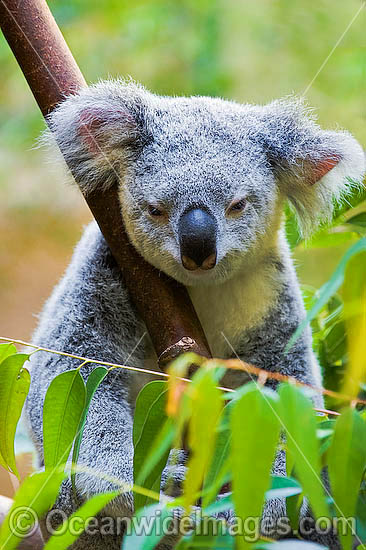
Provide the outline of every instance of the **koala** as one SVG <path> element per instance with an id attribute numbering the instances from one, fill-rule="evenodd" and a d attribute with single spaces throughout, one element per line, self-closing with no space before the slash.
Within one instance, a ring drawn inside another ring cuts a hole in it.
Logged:
<path id="1" fill-rule="evenodd" d="M 49 117 L 51 133 L 84 193 L 118 184 L 120 208 L 129 239 L 146 261 L 187 287 L 214 356 L 222 358 L 236 357 L 272 372 L 279 372 L 320 388 L 322 383 L 319 365 L 313 353 L 310 329 L 305 330 L 289 352 L 285 353 L 286 344 L 306 314 L 284 229 L 283 209 L 287 200 L 296 212 L 301 230 L 306 237 L 322 221 L 331 219 L 333 207 L 365 173 L 365 154 L 357 142 L 348 132 L 322 130 L 301 100 L 290 98 L 274 101 L 267 105 L 250 105 L 209 97 L 166 97 L 155 95 L 132 81 L 110 80 L 88 87 L 66 98 Z M 105 361 L 157 369 L 157 359 L 143 321 L 136 312 L 121 274 L 97 225 L 93 222 L 86 228 L 65 274 L 46 303 L 33 339 L 38 345 Z M 80 463 L 128 483 L 133 481 L 133 456 L 132 427 L 136 395 L 143 385 L 155 377 L 118 369 L 111 372 L 102 383 L 92 400 L 80 449 Z M 47 388 L 55 376 L 80 364 L 77 360 L 38 351 L 30 360 L 32 381 L 26 407 L 30 428 L 42 465 L 42 408 Z M 84 501 L 96 494 L 116 489 L 114 483 L 86 473 L 76 475 L 76 496 L 71 490 L 70 481 L 64 481 L 56 506 L 69 514 Z M 84 535 L 71 547 L 100 550 L 120 548 L 120 536 Z M 133 500 L 130 493 L 124 493 L 111 502 L 102 514 L 115 517 L 133 515 Z M 226 373 L 222 384 L 234 389 L 247 381 L 246 373 L 235 371 Z M 265 506 L 264 516 L 285 516 L 284 503 L 276 499 Z M 184 475 L 184 456 L 175 468 L 168 464 L 163 480 L 173 469 L 179 482 Z M 280 452 L 273 467 L 276 474 L 285 475 L 285 456 Z M 80 372 L 87 377 L 93 367 L 85 365 Z M 322 407 L 321 394 L 314 397 L 315 406 Z"/>

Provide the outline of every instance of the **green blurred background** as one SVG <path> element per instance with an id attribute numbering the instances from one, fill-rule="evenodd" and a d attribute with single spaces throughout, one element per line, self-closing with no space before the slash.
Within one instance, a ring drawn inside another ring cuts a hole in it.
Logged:
<path id="1" fill-rule="evenodd" d="M 218 95 L 244 102 L 263 103 L 291 93 L 301 94 L 307 87 L 361 5 L 361 0 L 260 0 L 256 1 L 222 0 L 137 0 L 133 2 L 122 0 L 89 1 L 81 0 L 53 0 L 48 3 L 88 82 L 111 76 L 130 75 L 157 93 Z M 1 245 L 0 255 L 0 335 L 29 339 L 43 302 L 66 266 L 74 245 L 90 215 L 77 190 L 63 184 L 63 175 L 56 173 L 35 142 L 45 125 L 24 79 L 5 41 L 0 38 L 0 58 L 2 77 L 0 83 L 0 216 Z M 365 107 L 365 13 L 363 9 L 305 95 L 315 109 L 324 128 L 346 127 L 366 146 Z M 330 274 L 342 251 L 338 248 L 320 249 L 296 251 L 298 270 L 303 283 L 319 286 Z"/>

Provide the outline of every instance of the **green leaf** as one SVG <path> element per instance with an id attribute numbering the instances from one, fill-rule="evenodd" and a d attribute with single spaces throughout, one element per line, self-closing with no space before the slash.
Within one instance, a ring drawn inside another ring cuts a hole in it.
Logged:
<path id="1" fill-rule="evenodd" d="M 294 213 L 287 204 L 285 208 L 286 218 L 286 226 L 285 224 L 286 232 L 286 237 L 291 249 L 292 250 L 301 243 L 303 239 L 302 239 L 296 217 Z"/>
<path id="2" fill-rule="evenodd" d="M 84 528 L 84 530 L 96 515 L 113 499 L 118 495 L 118 491 L 111 493 L 105 493 L 94 496 L 87 501 L 68 518 L 65 523 L 60 526 L 50 538 L 44 547 L 44 550 L 57 550 L 69 548 L 75 540 L 77 540 L 82 533 L 79 532 L 75 533 L 75 519 L 77 520 L 76 524 L 78 528 L 78 532 L 81 524 Z M 62 531 L 62 534 L 57 533 Z"/>
<path id="3" fill-rule="evenodd" d="M 188 442 L 191 453 L 187 465 L 187 471 L 183 486 L 183 496 L 184 506 L 186 510 L 196 501 L 197 493 L 201 488 L 205 474 L 210 464 L 211 457 L 214 450 L 217 433 L 216 429 L 222 409 L 221 393 L 217 386 L 215 374 L 212 370 L 207 370 L 203 368 L 192 377 L 192 382 L 187 390 L 187 394 L 190 398 L 191 404 L 191 417 L 189 422 L 188 437 Z"/>
<path id="4" fill-rule="evenodd" d="M 133 427 L 133 445 L 135 447 L 140 439 L 151 408 L 154 404 L 167 390 L 167 382 L 158 380 L 148 383 L 142 388 L 137 397 L 136 402 Z M 156 410 L 154 414 L 159 414 Z"/>
<path id="5" fill-rule="evenodd" d="M 355 231 L 349 231 L 350 228 L 348 226 L 348 231 L 340 231 L 338 226 L 337 231 L 333 231 L 325 230 L 315 234 L 313 238 L 303 247 L 307 249 L 310 248 L 325 248 L 339 246 L 343 245 L 352 241 L 358 240 L 359 236 Z"/>
<path id="6" fill-rule="evenodd" d="M 266 493 L 266 499 L 279 498 L 283 497 L 284 498 L 300 494 L 302 492 L 302 488 L 296 479 L 289 477 L 275 476 L 271 476 L 271 485 L 270 489 Z"/>
<path id="7" fill-rule="evenodd" d="M 146 457 L 144 464 L 143 464 L 138 477 L 135 483 L 137 484 L 141 484 L 141 480 L 143 480 L 149 475 L 165 454 L 168 456 L 175 436 L 175 428 L 172 419 L 168 418 L 163 425 L 160 431 L 156 437 Z"/>
<path id="8" fill-rule="evenodd" d="M 312 402 L 304 395 L 302 390 L 291 384 L 281 384 L 279 388 L 281 419 L 286 430 L 286 440 L 288 452 L 293 456 L 295 472 L 301 483 L 305 494 L 308 498 L 312 508 L 316 517 L 328 515 L 328 509 L 325 498 L 321 476 L 321 467 L 319 453 L 319 446 L 316 432 L 317 428 L 316 416 L 314 412 Z"/>
<path id="9" fill-rule="evenodd" d="M 231 416 L 232 439 L 231 444 L 231 454 L 233 497 L 236 515 L 243 519 L 244 525 L 247 517 L 260 517 L 265 498 L 265 494 L 269 487 L 271 469 L 279 441 L 280 425 L 277 409 L 278 405 L 278 396 L 272 391 L 263 389 L 259 390 L 252 384 L 248 384 L 239 399 L 235 400 Z M 237 549 L 242 550 L 250 548 L 251 544 L 243 532 L 243 536 L 237 536 Z"/>
<path id="10" fill-rule="evenodd" d="M 0 467 L 1 465 L 4 469 L 8 470 L 8 466 L 5 460 L 0 453 Z"/>
<path id="11" fill-rule="evenodd" d="M 80 423 L 85 404 L 86 394 L 86 390 L 84 382 L 78 370 L 74 369 L 62 373 L 53 379 L 47 391 L 44 402 L 43 411 L 43 430 L 44 452 L 44 461 L 46 470 L 65 465 L 69 457 L 70 451 Z"/>
<path id="12" fill-rule="evenodd" d="M 342 359 L 346 356 L 347 350 L 346 328 L 344 321 L 338 321 L 331 326 L 324 339 L 326 353 L 328 362 L 331 364 L 333 364 Z"/>
<path id="13" fill-rule="evenodd" d="M 331 277 L 321 288 L 318 293 L 318 298 L 315 303 L 307 314 L 305 319 L 300 324 L 290 339 L 286 347 L 287 352 L 300 336 L 307 325 L 319 312 L 340 287 L 343 283 L 345 270 L 350 259 L 355 255 L 362 251 L 366 251 L 366 238 L 362 238 L 347 250 Z"/>
<path id="14" fill-rule="evenodd" d="M 161 426 L 165 426 L 167 418 L 166 416 L 167 384 L 159 381 L 153 381 L 142 389 L 137 399 L 135 409 L 133 438 L 134 440 L 134 479 L 136 483 L 154 491 L 159 492 L 161 479 L 161 474 L 166 464 L 169 455 L 171 439 L 170 438 L 171 431 L 169 428 L 162 439 L 159 438 L 159 447 L 154 446 L 158 433 L 160 437 Z M 153 501 L 149 497 L 135 492 L 134 496 L 135 510 L 137 510 Z M 154 448 L 156 460 L 148 473 L 145 464 L 149 454 Z"/>
<path id="15" fill-rule="evenodd" d="M 175 548 L 175 550 L 188 550 L 192 549 L 197 550 L 234 550 L 235 546 L 235 538 L 228 532 L 227 528 L 223 527 L 223 520 L 215 520 L 211 517 L 210 520 L 198 525 L 193 533 L 183 537 Z"/>
<path id="16" fill-rule="evenodd" d="M 335 512 L 338 517 L 343 517 L 347 518 L 355 516 L 358 495 L 366 461 L 366 424 L 358 412 L 350 408 L 346 408 L 337 419 L 335 425 L 335 430 L 331 446 L 328 450 L 328 468 L 331 485 L 332 495 L 334 500 Z M 343 544 L 343 548 L 347 550 L 352 548 L 352 533 L 350 527 L 345 534 L 339 534 Z"/>
<path id="17" fill-rule="evenodd" d="M 4 343 L 0 345 L 0 363 L 9 356 L 17 353 L 17 350 L 13 343 Z"/>
<path id="18" fill-rule="evenodd" d="M 22 366 L 29 358 L 28 354 L 15 353 L 17 354 L 9 355 L 0 363 L 0 376 L 1 380 L 0 389 L 0 447 L 1 463 L 19 477 L 15 461 L 14 446 L 14 440 L 16 429 L 26 397 L 28 393 L 30 384 L 30 373 Z"/>
<path id="19" fill-rule="evenodd" d="M 335 421 L 336 420 L 330 419 L 318 422 L 317 427 L 317 436 L 320 441 L 320 445 L 319 452 L 320 455 L 324 454 L 331 444 L 334 433 Z"/>
<path id="20" fill-rule="evenodd" d="M 88 411 L 89 411 L 91 401 L 94 395 L 96 390 L 108 373 L 108 369 L 103 366 L 98 366 L 89 374 L 86 384 L 86 396 L 84 409 L 81 416 L 77 432 L 74 443 L 72 461 L 71 479 L 73 490 L 76 491 L 75 484 L 75 471 L 74 466 L 77 464 L 78 460 L 81 442 L 85 426 Z"/>
<path id="21" fill-rule="evenodd" d="M 229 510 L 234 508 L 234 505 L 232 499 L 232 495 L 231 493 L 212 503 L 206 508 L 204 510 L 205 515 L 209 516 L 221 512 Z"/>
<path id="22" fill-rule="evenodd" d="M 202 507 L 204 508 L 215 498 L 217 493 L 210 489 L 217 488 L 217 492 L 221 489 L 217 485 L 217 481 L 220 477 L 220 473 L 229 456 L 231 435 L 230 424 L 229 425 L 230 417 L 230 413 L 232 409 L 233 401 L 231 401 L 223 410 L 220 421 L 220 427 L 224 425 L 224 429 L 219 429 L 217 437 L 214 451 L 212 454 L 210 466 L 204 480 L 202 500 Z"/>
<path id="23" fill-rule="evenodd" d="M 362 212 L 352 217 L 345 222 L 349 224 L 355 225 L 362 228 L 366 228 L 366 212 Z"/>
<path id="24" fill-rule="evenodd" d="M 58 494 L 61 483 L 65 474 L 58 472 L 41 472 L 32 475 L 24 480 L 15 495 L 13 504 L 1 526 L 0 533 L 0 550 L 12 550 L 18 547 L 20 539 L 26 535 L 32 527 L 49 509 L 54 503 Z"/>
<path id="25" fill-rule="evenodd" d="M 343 220 L 343 216 L 354 208 L 359 205 L 366 200 L 366 189 L 365 185 L 360 186 L 361 182 L 347 178 L 348 182 L 353 186 L 353 190 L 352 194 L 347 197 L 347 200 L 342 202 L 335 205 L 335 215 L 336 221 Z"/>
<path id="26" fill-rule="evenodd" d="M 301 493 L 291 496 L 286 499 L 286 514 L 290 521 L 290 525 L 294 532 L 299 529 L 300 513 L 301 506 L 303 502 L 303 493 Z"/>
<path id="27" fill-rule="evenodd" d="M 349 362 L 342 389 L 342 393 L 351 396 L 357 397 L 360 389 L 360 383 L 365 381 L 366 373 L 366 355 L 365 351 L 366 331 L 366 251 L 362 251 L 350 259 L 347 265 L 343 289 L 344 305 L 344 314 L 347 330 L 348 352 Z"/>
<path id="28" fill-rule="evenodd" d="M 286 471 L 287 477 L 292 477 L 292 474 L 294 469 L 294 465 L 295 461 L 293 456 L 291 454 L 287 453 L 286 458 Z"/>
<path id="29" fill-rule="evenodd" d="M 231 483 L 232 479 L 231 472 L 231 464 L 230 453 L 229 451 L 227 458 L 226 458 L 217 474 L 217 476 L 210 485 L 209 488 L 205 486 L 201 496 L 203 508 L 210 505 L 215 499 L 220 492 L 224 485 Z"/>
<path id="30" fill-rule="evenodd" d="M 356 512 L 356 526 L 357 538 L 365 545 L 366 539 L 366 496 L 365 485 L 363 482 L 363 486 L 360 491 L 358 497 Z M 359 546 L 360 549 L 365 550 L 364 547 Z"/>
<path id="31" fill-rule="evenodd" d="M 124 536 L 122 546 L 122 550 L 153 550 L 163 537 L 164 533 L 163 525 L 166 526 L 167 518 L 172 516 L 172 510 L 168 508 L 162 503 L 155 503 L 139 510 L 136 515 L 132 524 L 134 528 L 133 532 Z M 141 528 L 145 525 L 145 529 Z"/>

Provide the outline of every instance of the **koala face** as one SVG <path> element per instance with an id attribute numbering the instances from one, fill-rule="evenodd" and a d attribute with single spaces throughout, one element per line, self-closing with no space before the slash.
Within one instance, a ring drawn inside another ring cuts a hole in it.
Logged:
<path id="1" fill-rule="evenodd" d="M 146 260 L 186 285 L 211 284 L 228 278 L 245 262 L 272 228 L 279 223 L 282 200 L 264 148 L 254 141 L 250 118 L 247 129 L 243 123 L 245 119 L 240 109 L 235 110 L 230 102 L 197 98 L 171 98 L 166 111 L 150 114 L 150 126 L 154 128 L 152 140 L 142 149 L 128 177 L 122 175 L 121 194 L 122 211 L 126 227 L 133 244 Z"/>
<path id="2" fill-rule="evenodd" d="M 66 99 L 51 113 L 48 123 L 68 165 L 84 193 L 118 184 L 122 213 L 129 237 L 136 248 L 148 262 L 186 285 L 217 283 L 231 277 L 238 269 L 253 268 L 258 258 L 276 248 L 283 203 L 288 200 L 297 213 L 300 226 L 306 236 L 320 221 L 331 217 L 334 201 L 338 200 L 353 186 L 361 183 L 365 168 L 363 149 L 351 135 L 343 131 L 324 131 L 316 124 L 301 100 L 291 99 L 279 100 L 263 106 L 243 105 L 234 102 L 205 97 L 171 98 L 154 95 L 135 83 L 118 80 L 102 82 Z"/>

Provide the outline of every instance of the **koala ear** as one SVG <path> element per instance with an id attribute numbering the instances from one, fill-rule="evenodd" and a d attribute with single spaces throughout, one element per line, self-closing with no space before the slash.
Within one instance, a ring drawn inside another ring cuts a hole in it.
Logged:
<path id="1" fill-rule="evenodd" d="M 303 234 L 307 235 L 318 226 L 320 220 L 329 221 L 332 216 L 334 204 L 354 188 L 362 185 L 362 179 L 365 173 L 365 156 L 360 144 L 346 131 L 324 131 L 315 122 L 309 111 L 301 100 L 291 99 L 276 101 L 262 108 L 262 120 L 259 131 L 262 135 L 269 160 L 281 191 L 296 211 Z"/>
<path id="2" fill-rule="evenodd" d="M 117 181 L 128 167 L 137 157 L 149 138 L 146 128 L 147 104 L 149 94 L 142 88 L 131 82 L 117 81 L 106 81 L 82 90 L 77 94 L 69 97 L 52 112 L 48 119 L 49 132 L 44 135 L 43 142 L 56 141 L 69 168 L 83 192 L 87 193 L 97 188 L 107 188 Z"/>

